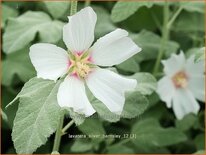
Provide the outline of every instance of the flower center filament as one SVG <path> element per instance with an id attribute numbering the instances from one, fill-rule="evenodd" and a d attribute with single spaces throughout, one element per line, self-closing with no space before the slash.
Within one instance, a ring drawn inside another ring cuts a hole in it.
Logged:
<path id="1" fill-rule="evenodd" d="M 187 87 L 188 83 L 188 78 L 185 72 L 182 71 L 177 73 L 172 77 L 172 80 L 176 88 L 183 88 Z"/>
<path id="2" fill-rule="evenodd" d="M 83 53 L 81 54 L 77 53 L 79 54 L 71 54 L 70 56 L 70 60 L 69 73 L 71 73 L 73 75 L 77 76 L 82 79 L 85 79 L 87 77 L 91 70 L 90 63 L 91 65 L 90 56 L 89 58 L 88 54 Z"/>

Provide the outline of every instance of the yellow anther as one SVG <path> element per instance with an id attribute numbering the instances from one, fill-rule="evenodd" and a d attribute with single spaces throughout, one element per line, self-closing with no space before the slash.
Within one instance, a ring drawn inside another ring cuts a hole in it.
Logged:
<path id="1" fill-rule="evenodd" d="M 188 83 L 188 78 L 186 74 L 184 73 L 186 72 L 181 72 L 183 71 L 176 73 L 172 78 L 172 80 L 174 84 L 176 87 L 177 88 L 183 88 L 187 87 Z"/>
<path id="2" fill-rule="evenodd" d="M 79 77 L 84 79 L 85 78 L 86 78 L 91 70 L 90 65 L 89 67 L 90 61 L 88 60 L 88 56 L 85 57 L 84 55 L 84 57 L 81 55 L 76 54 L 70 57 L 71 66 L 70 64 L 70 67 L 71 70 L 69 71 L 72 73 L 76 73 Z"/>
<path id="3" fill-rule="evenodd" d="M 90 67 L 86 64 L 81 62 L 77 62 L 76 65 L 76 71 L 79 76 L 83 78 L 84 78 L 88 75 L 90 71 Z"/>

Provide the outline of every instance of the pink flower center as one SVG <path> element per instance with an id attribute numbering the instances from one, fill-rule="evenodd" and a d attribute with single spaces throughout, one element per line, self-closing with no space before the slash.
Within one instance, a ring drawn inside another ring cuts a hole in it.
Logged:
<path id="1" fill-rule="evenodd" d="M 92 60 L 88 53 L 78 52 L 75 53 L 77 54 L 73 54 L 70 56 L 69 65 L 69 73 L 74 76 L 77 77 L 84 79 L 86 78 L 91 71 L 91 64 L 92 64 L 91 62 Z"/>
<path id="2" fill-rule="evenodd" d="M 172 80 L 176 88 L 183 88 L 187 87 L 188 83 L 188 77 L 186 73 L 182 71 L 181 71 L 177 73 L 172 77 Z"/>

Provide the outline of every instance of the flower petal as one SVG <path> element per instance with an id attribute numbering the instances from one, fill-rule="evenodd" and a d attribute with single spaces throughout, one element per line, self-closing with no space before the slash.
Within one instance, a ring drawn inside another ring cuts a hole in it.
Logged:
<path id="1" fill-rule="evenodd" d="M 164 103 L 165 101 L 167 106 L 169 108 L 171 108 L 172 104 L 172 99 L 174 95 L 175 91 L 175 88 L 172 81 L 169 77 L 166 76 L 164 77 L 158 81 L 157 92 L 159 95 L 162 101 L 163 99 Z"/>
<path id="2" fill-rule="evenodd" d="M 197 114 L 200 108 L 200 107 L 198 103 L 195 99 L 191 92 L 189 90 L 185 89 L 177 89 L 174 96 L 173 101 L 173 109 L 175 114 L 178 119 L 182 119 L 186 114 L 192 113 Z"/>
<path id="3" fill-rule="evenodd" d="M 131 57 L 142 50 L 128 37 L 128 32 L 122 29 L 118 29 L 114 31 L 97 40 L 97 42 L 95 43 L 91 49 L 91 53 L 92 59 L 94 64 L 102 66 L 112 66 L 118 64 L 119 64 L 124 61 Z"/>
<path id="4" fill-rule="evenodd" d="M 162 62 L 164 66 L 164 70 L 165 74 L 171 77 L 172 76 L 176 73 L 183 70 L 185 66 L 185 57 L 183 52 L 182 51 L 179 55 L 173 54 L 172 55 L 169 59 L 165 60 L 162 61 Z"/>
<path id="5" fill-rule="evenodd" d="M 30 51 L 29 53 L 31 61 L 35 68 L 37 72 L 37 77 L 45 79 L 56 80 L 67 72 L 69 60 L 68 61 L 68 56 L 67 52 L 63 49 L 54 45 L 46 43 L 37 43 L 39 44 L 35 44 L 30 47 Z"/>
<path id="6" fill-rule="evenodd" d="M 97 18 L 96 14 L 91 7 L 86 7 L 78 12 L 72 16 L 69 17 L 69 23 L 64 26 L 63 29 L 63 39 L 68 49 L 72 52 L 83 52 L 88 49 L 91 45 L 94 39 L 94 30 Z"/>
<path id="7" fill-rule="evenodd" d="M 205 85 L 204 81 L 205 77 L 204 72 L 204 61 L 201 61 L 196 63 L 194 59 L 195 59 L 195 57 L 193 54 L 186 62 L 186 64 L 185 69 L 188 76 L 188 84 L 189 88 L 197 99 L 204 102 L 205 100 Z"/>
<path id="8" fill-rule="evenodd" d="M 188 59 L 187 59 L 185 67 L 185 69 L 187 73 L 190 77 L 201 76 L 204 74 L 204 61 L 200 61 L 196 63 L 195 62 L 195 57 L 194 55 L 192 56 Z"/>
<path id="9" fill-rule="evenodd" d="M 121 114 L 125 101 L 125 91 L 127 91 L 131 90 L 135 88 L 137 84 L 136 80 L 130 79 L 125 78 L 111 71 L 104 69 L 102 69 L 98 68 L 93 71 L 86 80 L 86 82 L 89 88 L 95 97 L 104 103 L 108 109 L 112 112 L 117 114 Z"/>
<path id="10" fill-rule="evenodd" d="M 95 111 L 89 101 L 86 95 L 84 83 L 76 77 L 72 76 L 67 76 L 64 81 L 65 82 L 62 82 L 59 88 L 57 95 L 58 105 L 59 103 L 60 107 L 64 107 L 73 108 L 74 112 L 81 113 L 79 114 L 84 114 L 85 116 L 89 116 L 96 112 Z"/>
<path id="11" fill-rule="evenodd" d="M 188 86 L 191 91 L 195 97 L 196 98 L 201 101 L 204 102 L 205 102 L 205 81 L 204 83 L 205 76 L 203 75 L 198 76 L 194 77 L 194 76 L 188 79 L 189 80 L 188 82 Z"/>

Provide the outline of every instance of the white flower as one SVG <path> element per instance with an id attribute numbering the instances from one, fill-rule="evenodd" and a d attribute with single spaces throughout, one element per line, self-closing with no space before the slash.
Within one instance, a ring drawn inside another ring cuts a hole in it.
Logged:
<path id="1" fill-rule="evenodd" d="M 116 65 L 124 61 L 137 53 L 141 50 L 128 36 L 128 32 L 122 29 L 118 29 L 101 38 L 91 47 L 91 45 L 94 40 L 94 30 L 97 18 L 95 13 L 91 7 L 87 7 L 69 18 L 69 23 L 63 27 L 63 40 L 69 50 L 67 51 L 54 45 L 46 43 L 41 43 L 31 46 L 30 51 L 30 55 L 31 61 L 37 72 L 37 77 L 56 81 L 60 77 L 66 75 L 66 77 L 60 86 L 57 95 L 58 104 L 62 107 L 66 107 L 73 108 L 74 111 L 88 116 L 92 115 L 95 111 L 88 99 L 85 90 L 85 84 L 86 84 L 95 97 L 104 103 L 110 111 L 117 114 L 121 114 L 125 100 L 124 92 L 136 88 L 136 80 L 125 78 L 109 70 L 99 68 L 98 66 L 104 66 L 104 67 Z"/>
<path id="2" fill-rule="evenodd" d="M 192 112 L 192 113 L 197 114 L 200 108 L 199 103 L 195 100 L 197 99 L 201 101 L 204 101 L 204 63 L 203 61 L 196 63 L 194 61 L 194 55 L 190 57 L 190 58 L 186 60 L 183 52 L 182 52 L 178 55 L 173 54 L 168 60 L 162 61 L 162 62 L 164 66 L 164 71 L 166 75 L 163 78 L 159 80 L 158 85 L 157 92 L 162 100 L 165 102 L 168 108 L 173 108 L 175 114 L 178 119 L 182 119 L 185 115 Z"/>

